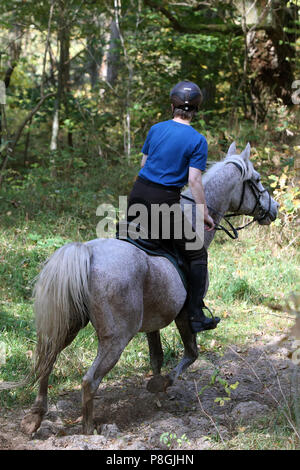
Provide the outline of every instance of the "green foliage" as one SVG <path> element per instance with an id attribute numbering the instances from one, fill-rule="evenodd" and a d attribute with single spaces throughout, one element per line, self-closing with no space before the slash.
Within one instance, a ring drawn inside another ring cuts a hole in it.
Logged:
<path id="1" fill-rule="evenodd" d="M 160 438 L 160 442 L 161 442 L 166 445 L 169 449 L 173 449 L 179 447 L 181 447 L 184 443 L 186 444 L 190 444 L 190 442 L 187 437 L 185 433 L 180 437 L 177 436 L 176 433 L 170 432 L 165 432 L 161 434 Z"/>
<path id="2" fill-rule="evenodd" d="M 233 384 L 229 384 L 229 382 L 225 379 L 220 376 L 220 372 L 217 368 L 211 376 L 209 383 L 201 388 L 199 392 L 198 390 L 198 395 L 201 396 L 204 392 L 206 390 L 217 385 L 218 385 L 223 389 L 226 394 L 226 396 L 218 397 L 215 398 L 214 402 L 219 404 L 221 407 L 225 405 L 225 403 L 231 400 L 230 394 L 231 395 L 231 390 L 236 390 L 239 384 L 238 380 Z"/>
<path id="3" fill-rule="evenodd" d="M 280 233 L 281 238 L 287 240 L 295 236 L 297 229 L 297 225 L 299 213 L 300 203 L 299 197 L 300 193 L 300 189 L 293 171 L 290 170 L 289 166 L 285 166 L 280 176 L 274 175 L 270 175 L 269 178 L 272 182 L 270 185 L 273 190 L 274 198 L 279 204 L 279 218 L 275 219 L 274 225 L 282 229 Z"/>

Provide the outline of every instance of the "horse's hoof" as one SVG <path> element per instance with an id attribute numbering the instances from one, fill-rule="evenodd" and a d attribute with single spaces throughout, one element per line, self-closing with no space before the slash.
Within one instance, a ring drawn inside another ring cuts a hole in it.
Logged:
<path id="1" fill-rule="evenodd" d="M 154 377 L 149 380 L 146 387 L 148 391 L 152 393 L 165 392 L 166 390 L 173 382 L 169 376 L 155 375 Z"/>
<path id="2" fill-rule="evenodd" d="M 40 426 L 42 421 L 42 417 L 40 414 L 34 413 L 28 413 L 23 419 L 21 423 L 21 430 L 25 433 L 29 435 L 33 434 Z"/>

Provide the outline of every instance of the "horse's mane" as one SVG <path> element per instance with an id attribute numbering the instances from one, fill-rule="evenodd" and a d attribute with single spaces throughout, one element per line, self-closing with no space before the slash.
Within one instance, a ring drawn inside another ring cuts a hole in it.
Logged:
<path id="1" fill-rule="evenodd" d="M 244 180 L 249 179 L 251 178 L 253 171 L 253 166 L 250 160 L 248 158 L 245 162 L 245 160 L 242 155 L 230 155 L 232 156 L 227 156 L 222 160 L 214 164 L 204 173 L 203 178 L 203 184 L 206 184 L 218 171 L 221 168 L 226 164 L 232 162 L 236 162 L 241 165 L 241 166 L 244 170 L 244 174 L 243 178 Z"/>
<path id="2" fill-rule="evenodd" d="M 249 158 L 245 159 L 243 155 L 232 154 L 234 155 L 227 155 L 220 161 L 215 163 L 204 173 L 203 178 L 203 185 L 207 184 L 223 166 L 231 162 L 235 162 L 239 164 L 244 170 L 243 175 L 243 180 L 251 179 L 254 169 L 253 165 Z M 191 196 L 191 191 L 189 187 L 186 187 L 182 193 L 184 195 Z"/>

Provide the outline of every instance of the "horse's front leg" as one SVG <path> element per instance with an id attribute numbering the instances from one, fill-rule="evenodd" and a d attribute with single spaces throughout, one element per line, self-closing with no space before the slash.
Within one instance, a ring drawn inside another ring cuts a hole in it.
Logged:
<path id="1" fill-rule="evenodd" d="M 188 320 L 187 312 L 184 308 L 180 313 L 175 320 L 176 325 L 179 331 L 184 347 L 184 356 L 180 362 L 172 371 L 169 376 L 171 385 L 198 357 L 198 351 L 196 339 L 196 334 L 192 333 Z"/>
<path id="2" fill-rule="evenodd" d="M 149 347 L 150 359 L 151 366 L 154 376 L 148 381 L 147 386 L 147 390 L 153 393 L 164 392 L 169 385 L 171 385 L 170 379 L 168 375 L 164 376 L 160 375 L 161 370 L 163 362 L 163 351 L 161 343 L 160 332 L 158 331 L 155 331 L 147 334 L 148 343 Z"/>
<path id="3" fill-rule="evenodd" d="M 158 375 L 160 374 L 163 362 L 163 351 L 161 342 L 160 333 L 159 331 L 155 331 L 153 332 L 147 333 L 147 337 L 149 349 L 150 361 L 151 367 L 154 375 Z"/>

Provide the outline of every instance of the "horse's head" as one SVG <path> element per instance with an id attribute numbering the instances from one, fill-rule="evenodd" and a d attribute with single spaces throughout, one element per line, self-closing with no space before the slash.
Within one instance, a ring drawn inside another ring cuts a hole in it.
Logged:
<path id="1" fill-rule="evenodd" d="M 235 190 L 231 201 L 229 210 L 237 214 L 243 214 L 252 216 L 257 220 L 260 225 L 268 225 L 276 219 L 279 205 L 270 195 L 267 189 L 265 189 L 261 182 L 259 173 L 255 170 L 251 161 L 250 160 L 250 154 L 251 148 L 249 143 L 240 155 L 237 154 L 235 142 L 233 142 L 229 148 L 227 155 L 225 158 L 224 163 L 232 163 L 241 171 L 241 179 Z"/>

